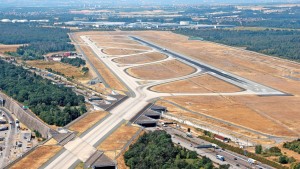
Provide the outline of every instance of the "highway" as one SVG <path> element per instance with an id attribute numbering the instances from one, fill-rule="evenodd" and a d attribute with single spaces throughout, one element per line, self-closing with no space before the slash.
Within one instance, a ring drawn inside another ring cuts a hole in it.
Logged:
<path id="1" fill-rule="evenodd" d="M 265 95 L 285 95 L 287 94 L 263 85 L 238 76 L 212 66 L 204 63 L 200 61 L 183 55 L 170 50 L 168 50 L 164 48 L 137 37 L 131 36 L 130 37 L 134 40 L 153 48 L 164 54 L 169 55 L 183 62 L 188 64 L 193 67 L 197 67 L 205 71 L 209 72 L 215 76 L 216 76 L 228 82 L 236 85 L 247 90 L 252 92 L 256 94 Z"/>
<path id="2" fill-rule="evenodd" d="M 7 117 L 8 122 L 11 122 L 11 125 L 9 125 L 9 129 L 5 138 L 5 150 L 4 150 L 2 158 L 0 158 L 0 168 L 1 168 L 6 165 L 9 161 L 10 151 L 13 146 L 14 142 L 13 143 L 13 138 L 15 134 L 16 130 L 16 126 L 15 121 L 10 112 L 9 112 L 5 109 L 4 108 L 0 108 L 1 111 L 4 112 L 6 119 Z"/>
<path id="3" fill-rule="evenodd" d="M 263 164 L 253 165 L 249 164 L 247 161 L 248 158 L 239 154 L 226 150 L 209 148 L 201 148 L 203 149 L 194 148 L 198 145 L 206 145 L 211 144 L 211 143 L 196 137 L 191 138 L 186 136 L 186 133 L 180 130 L 170 127 L 163 127 L 162 129 L 166 131 L 168 134 L 172 135 L 172 139 L 175 144 L 181 143 L 179 144 L 193 151 L 196 151 L 199 155 L 209 157 L 213 162 L 221 164 L 230 164 L 232 169 L 233 168 L 245 168 L 243 169 L 250 168 L 254 168 L 252 167 L 259 169 L 259 168 L 266 169 L 272 169 L 272 168 L 268 166 Z M 217 154 L 221 155 L 226 158 L 224 162 L 217 159 L 216 158 Z M 236 165 L 239 164 L 239 166 Z"/>

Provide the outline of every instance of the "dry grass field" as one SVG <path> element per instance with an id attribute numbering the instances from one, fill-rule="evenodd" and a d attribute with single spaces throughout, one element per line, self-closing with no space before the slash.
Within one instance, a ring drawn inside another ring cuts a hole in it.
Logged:
<path id="1" fill-rule="evenodd" d="M 159 92 L 170 93 L 222 93 L 237 92 L 242 91 L 242 89 L 217 78 L 208 74 L 205 74 L 200 76 L 183 80 L 173 82 L 160 85 L 152 87 L 151 90 Z"/>
<path id="2" fill-rule="evenodd" d="M 292 96 L 271 96 L 267 97 L 259 96 L 231 96 L 233 97 L 217 96 L 169 97 L 164 99 L 172 101 L 189 109 L 194 111 L 199 112 L 237 124 L 252 129 L 270 134 L 290 136 L 299 136 L 300 130 L 300 115 L 298 111 L 300 103 L 300 81 L 292 78 L 300 78 L 300 64 L 286 60 L 264 55 L 257 53 L 230 47 L 214 43 L 204 41 L 188 40 L 188 37 L 164 31 L 156 31 L 120 32 L 89 32 L 85 34 L 94 35 L 108 35 L 112 36 L 127 35 L 134 35 L 159 45 L 164 48 L 186 55 L 223 70 L 287 93 L 292 94 Z M 175 69 L 171 66 L 162 66 L 159 64 L 154 64 L 141 67 L 137 67 L 127 70 L 129 74 L 135 77 L 150 80 L 163 79 L 182 76 L 189 72 Z M 227 90 L 228 89 L 218 88 L 218 85 L 211 84 L 210 87 L 217 91 Z"/>
<path id="3" fill-rule="evenodd" d="M 15 52 L 19 46 L 22 46 L 20 45 L 6 45 L 0 44 L 0 53 L 9 52 Z"/>
<path id="4" fill-rule="evenodd" d="M 101 47 L 102 48 L 119 48 L 123 49 L 121 48 L 131 49 L 146 50 L 151 50 L 151 48 L 148 48 L 150 47 L 135 44 L 131 44 L 116 42 L 115 43 L 109 42 L 103 42 L 97 43 L 96 41 L 97 46 Z"/>
<path id="5" fill-rule="evenodd" d="M 126 49 L 110 48 L 106 49 L 104 49 L 100 50 L 105 54 L 110 55 L 129 55 L 133 54 L 142 53 L 143 51 L 136 50 Z"/>
<path id="6" fill-rule="evenodd" d="M 61 146 L 51 145 L 52 146 L 47 145 L 45 146 L 41 146 L 39 147 L 28 155 L 26 156 L 10 168 L 13 169 L 21 169 L 19 168 L 26 169 L 36 169 L 40 167 L 52 157 L 62 149 L 62 147 Z"/>
<path id="7" fill-rule="evenodd" d="M 171 97 L 165 98 L 190 110 L 204 114 L 213 117 L 217 119 L 221 119 L 232 123 L 238 125 L 258 131 L 274 135 L 283 136 L 296 136 L 296 130 L 292 130 L 291 126 L 288 128 L 286 124 L 281 123 L 277 121 L 267 112 L 260 111 L 256 105 L 251 105 L 240 102 L 241 98 L 247 98 L 251 100 L 257 101 L 255 96 L 234 96 L 230 97 L 220 96 L 183 96 L 179 97 Z M 300 116 L 298 113 L 298 118 L 293 120 L 289 118 L 289 121 L 300 122 Z M 272 109 L 268 112 L 271 113 Z M 261 105 L 265 105 L 262 102 Z"/>
<path id="8" fill-rule="evenodd" d="M 188 40 L 188 37 L 168 32 L 151 31 L 147 33 L 143 32 L 133 32 L 136 34 L 146 39 L 162 46 L 166 48 L 200 60 L 208 64 L 241 76 L 246 78 L 283 91 L 294 94 L 300 94 L 299 81 L 291 80 L 285 76 L 296 76 L 300 74 L 300 64 L 293 62 L 281 59 L 275 57 L 267 56 L 257 53 L 221 45 L 204 41 L 194 41 Z"/>
<path id="9" fill-rule="evenodd" d="M 112 72 L 96 57 L 89 47 L 85 46 L 83 46 L 81 47 L 85 54 L 94 65 L 95 67 L 101 75 L 106 81 L 110 86 L 112 88 L 116 90 L 125 91 L 127 90 Z"/>
<path id="10" fill-rule="evenodd" d="M 93 111 L 88 114 L 88 115 L 81 119 L 77 122 L 70 126 L 69 129 L 73 131 L 77 131 L 80 135 L 82 133 L 91 127 L 110 113 L 103 111 Z"/>
<path id="11" fill-rule="evenodd" d="M 151 64 L 130 68 L 126 70 L 128 74 L 136 78 L 146 80 L 158 80 L 174 78 L 183 76 L 188 75 L 196 71 L 194 68 L 187 65 L 179 61 L 175 60 L 170 60 L 172 61 L 167 61 L 159 63 Z"/>
<path id="12" fill-rule="evenodd" d="M 107 155 L 111 158 L 114 159 L 115 154 L 118 154 L 121 150 L 127 143 L 137 132 L 139 129 L 139 127 L 135 126 L 129 126 L 124 124 L 121 126 L 108 137 L 98 146 L 98 149 L 102 151 L 107 151 L 106 154 Z M 114 151 L 116 150 L 117 152 Z"/>
<path id="13" fill-rule="evenodd" d="M 138 55 L 130 56 L 114 59 L 113 61 L 121 64 L 139 64 L 153 62 L 165 59 L 167 56 L 161 53 L 156 52 L 152 52 L 150 53 L 142 54 Z"/>
<path id="14" fill-rule="evenodd" d="M 65 76 L 72 77 L 77 80 L 83 83 L 85 83 L 92 79 L 92 76 L 90 72 L 86 74 L 84 74 L 81 70 L 81 68 L 79 68 L 66 64 L 60 62 L 48 61 L 37 60 L 35 61 L 28 61 L 25 63 L 29 65 L 30 66 L 35 67 L 46 70 L 44 69 L 50 68 L 55 71 L 59 72 L 65 75 Z"/>

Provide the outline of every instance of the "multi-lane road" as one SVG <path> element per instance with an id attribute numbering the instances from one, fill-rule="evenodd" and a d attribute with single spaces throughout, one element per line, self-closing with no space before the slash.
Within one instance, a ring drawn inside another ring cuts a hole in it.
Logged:
<path id="1" fill-rule="evenodd" d="M 12 146 L 13 148 L 14 141 L 13 143 L 15 133 L 16 131 L 16 126 L 15 121 L 10 112 L 9 112 L 5 109 L 4 108 L 0 108 L 1 113 L 0 114 L 4 113 L 5 115 L 5 116 L 10 124 L 9 125 L 9 129 L 6 135 L 5 140 L 5 148 L 1 157 L 0 158 L 0 168 L 1 168 L 6 165 L 9 161 L 9 157 Z"/>
<path id="2" fill-rule="evenodd" d="M 163 127 L 163 131 L 164 129 L 168 134 L 172 135 L 172 141 L 176 144 L 180 143 L 179 144 L 184 147 L 190 150 L 195 151 L 201 156 L 205 156 L 211 159 L 214 163 L 223 164 L 228 164 L 233 168 L 240 168 L 245 169 L 249 168 L 264 169 L 269 169 L 273 168 L 263 164 L 250 164 L 247 160 L 249 159 L 248 158 L 239 154 L 226 150 L 210 148 L 195 148 L 199 145 L 207 145 L 211 144 L 211 143 L 196 137 L 187 137 L 186 133 L 182 131 L 172 127 Z M 221 155 L 225 158 L 225 161 L 221 161 L 218 159 L 216 159 L 216 154 Z"/>

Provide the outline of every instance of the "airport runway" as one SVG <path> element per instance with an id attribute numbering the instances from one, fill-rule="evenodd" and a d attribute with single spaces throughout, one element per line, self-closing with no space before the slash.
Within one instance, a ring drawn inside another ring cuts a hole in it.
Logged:
<path id="1" fill-rule="evenodd" d="M 144 85 L 140 85 L 137 79 L 132 77 L 126 73 L 122 67 L 119 67 L 117 63 L 113 62 L 111 57 L 109 57 L 101 52 L 102 48 L 98 46 L 86 36 L 81 36 L 82 40 L 88 45 L 99 59 L 131 90 L 132 96 L 110 111 L 111 115 L 101 123 L 96 126 L 82 137 L 77 138 L 69 142 L 64 146 L 65 150 L 64 150 L 49 161 L 41 168 L 54 169 L 58 169 L 74 167 L 79 160 L 85 162 L 96 150 L 95 146 L 99 145 L 99 141 L 103 140 L 113 129 L 125 120 L 129 120 L 132 118 L 147 105 L 149 100 L 163 96 L 172 96 L 172 93 L 157 93 L 149 90 L 149 88 L 153 83 Z M 263 86 L 242 78 L 230 74 L 226 72 L 222 72 L 217 69 L 214 69 L 197 61 L 166 50 L 162 48 L 136 38 L 131 37 L 138 41 L 175 58 L 196 68 L 198 73 L 208 72 L 213 73 L 217 76 L 238 85 L 245 85 L 247 90 L 245 94 L 271 94 L 282 94 L 282 93 L 270 88 Z M 156 84 L 163 83 L 171 79 L 156 81 Z M 182 79 L 184 77 L 173 78 L 172 80 Z M 187 77 L 192 76 L 195 74 L 186 76 Z M 258 91 L 254 90 L 258 87 Z"/>
<path id="2" fill-rule="evenodd" d="M 164 48 L 137 37 L 133 36 L 129 36 L 134 40 L 153 48 L 164 54 L 169 55 L 193 67 L 197 67 L 200 68 L 204 71 L 209 72 L 213 75 L 223 80 L 238 86 L 247 90 L 253 92 L 253 94 L 262 95 L 285 95 L 287 94 L 263 85 L 238 76 L 212 66 L 204 63 L 200 61 L 183 55 L 170 50 Z"/>

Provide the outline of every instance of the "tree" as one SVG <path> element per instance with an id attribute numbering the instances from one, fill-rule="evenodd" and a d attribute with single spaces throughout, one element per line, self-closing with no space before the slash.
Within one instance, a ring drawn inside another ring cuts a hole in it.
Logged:
<path id="1" fill-rule="evenodd" d="M 262 146 L 260 145 L 256 145 L 255 148 L 255 153 L 257 154 L 261 154 L 262 152 Z"/>
<path id="2" fill-rule="evenodd" d="M 289 162 L 288 157 L 285 155 L 281 155 L 279 158 L 279 163 L 284 164 L 288 164 Z"/>

